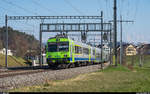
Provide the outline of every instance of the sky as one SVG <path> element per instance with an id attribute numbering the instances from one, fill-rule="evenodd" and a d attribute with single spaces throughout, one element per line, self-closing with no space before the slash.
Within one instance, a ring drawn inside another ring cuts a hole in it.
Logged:
<path id="1" fill-rule="evenodd" d="M 113 20 L 113 0 L 0 0 L 1 1 L 0 6 L 0 26 L 4 26 L 5 24 L 5 20 L 4 18 L 6 14 L 9 16 L 62 16 L 79 15 L 84 16 L 84 15 L 88 16 L 92 15 L 99 16 L 101 11 L 105 12 L 104 13 L 104 21 L 107 22 L 110 20 Z M 132 20 L 135 22 L 133 23 L 123 23 L 123 41 L 126 42 L 132 42 L 137 43 L 139 42 L 150 43 L 150 15 L 150 0 L 117 0 L 117 15 L 118 15 L 117 19 L 120 20 L 120 15 L 122 15 L 124 21 L 125 20 Z M 22 31 L 20 32 L 25 32 L 29 34 L 34 35 L 38 40 L 39 36 L 39 25 L 40 21 L 34 20 L 28 20 L 24 21 L 9 21 L 7 24 L 15 29 Z M 45 33 L 42 40 L 45 42 L 49 37 L 54 36 L 50 33 Z M 118 35 L 117 39 L 119 42 L 120 38 L 120 23 L 118 23 L 117 34 Z M 48 20 L 47 23 L 60 22 L 64 22 L 64 20 Z M 72 20 L 70 21 L 76 22 L 80 22 L 80 20 Z"/>

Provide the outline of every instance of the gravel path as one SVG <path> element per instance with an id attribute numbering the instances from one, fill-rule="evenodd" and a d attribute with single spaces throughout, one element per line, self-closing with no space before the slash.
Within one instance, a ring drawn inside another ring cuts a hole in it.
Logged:
<path id="1" fill-rule="evenodd" d="M 62 80 L 74 77 L 80 74 L 92 72 L 96 71 L 100 69 L 100 65 L 90 65 L 92 66 L 87 66 L 74 68 L 66 69 L 56 70 L 52 70 L 44 72 L 37 73 L 25 75 L 18 75 L 10 77 L 2 78 L 0 78 L 0 91 L 16 88 L 26 86 L 36 85 L 44 83 L 47 80 Z M 108 63 L 106 63 L 104 64 L 105 68 L 110 64 Z"/>

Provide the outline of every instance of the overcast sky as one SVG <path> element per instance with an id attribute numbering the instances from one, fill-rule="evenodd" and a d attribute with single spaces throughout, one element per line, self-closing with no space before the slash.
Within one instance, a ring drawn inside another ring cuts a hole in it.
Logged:
<path id="1" fill-rule="evenodd" d="M 100 15 L 100 13 L 101 9 L 104 13 L 104 18 L 105 22 L 112 20 L 113 16 L 113 0 L 0 0 L 1 1 L 0 6 L 0 26 L 4 26 L 4 17 L 6 13 L 9 16 L 27 16 L 25 15 L 32 16 L 39 15 L 46 16 L 59 15 L 57 16 L 66 15 Z M 143 42 L 150 43 L 150 16 L 150 0 L 117 0 L 117 9 L 118 19 L 120 19 L 120 15 L 122 15 L 124 20 L 133 20 L 136 22 L 132 23 L 123 23 L 123 41 L 128 42 Z M 41 21 L 9 21 L 8 25 L 23 32 L 34 35 L 37 38 L 39 38 L 39 22 Z M 48 33 L 45 33 L 43 39 L 45 41 L 52 35 Z M 118 40 L 120 40 L 120 25 L 118 22 Z M 48 22 L 63 22 L 63 20 L 51 20 Z"/>

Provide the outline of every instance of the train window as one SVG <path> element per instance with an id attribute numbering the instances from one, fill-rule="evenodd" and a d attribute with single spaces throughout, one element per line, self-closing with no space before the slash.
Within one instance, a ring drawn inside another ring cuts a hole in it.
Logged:
<path id="1" fill-rule="evenodd" d="M 55 43 L 48 43 L 48 52 L 57 52 L 57 44 Z"/>
<path id="2" fill-rule="evenodd" d="M 69 51 L 69 43 L 67 42 L 61 42 L 57 45 L 59 45 L 58 48 L 59 51 Z"/>
<path id="3" fill-rule="evenodd" d="M 87 48 L 83 48 L 83 53 L 85 54 L 89 54 L 89 49 Z"/>
<path id="4" fill-rule="evenodd" d="M 82 47 L 80 47 L 80 54 L 82 54 Z"/>
<path id="5" fill-rule="evenodd" d="M 102 56 L 101 55 L 100 53 L 96 53 L 96 56 L 97 58 Z"/>
<path id="6" fill-rule="evenodd" d="M 93 55 L 95 55 L 95 48 L 93 51 Z"/>
<path id="7" fill-rule="evenodd" d="M 48 52 L 52 52 L 65 51 L 69 51 L 69 42 L 60 42 L 58 43 L 48 43 Z"/>
<path id="8" fill-rule="evenodd" d="M 78 53 L 78 46 L 75 46 L 75 53 Z"/>
<path id="9" fill-rule="evenodd" d="M 75 53 L 80 54 L 82 54 L 82 50 L 80 46 L 75 46 Z"/>

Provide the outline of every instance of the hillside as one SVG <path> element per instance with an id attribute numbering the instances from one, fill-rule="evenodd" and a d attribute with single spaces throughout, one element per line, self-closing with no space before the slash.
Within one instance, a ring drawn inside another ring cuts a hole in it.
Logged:
<path id="1" fill-rule="evenodd" d="M 8 66 L 10 67 L 14 67 L 27 66 L 30 64 L 28 63 L 26 63 L 26 61 L 20 57 L 10 56 L 8 56 Z M 1 64 L 0 62 L 0 67 L 5 67 L 5 56 L 1 54 L 0 55 L 0 60 Z"/>
<path id="2" fill-rule="evenodd" d="M 38 54 L 37 50 L 39 46 L 39 41 L 32 35 L 27 34 L 23 32 L 19 32 L 18 30 L 13 30 L 13 28 L 9 27 L 8 28 L 8 40 L 9 38 L 8 44 L 8 48 L 12 50 L 14 55 L 16 56 L 23 57 L 24 57 L 28 50 L 35 50 L 36 52 L 36 54 Z M 0 28 L 0 49 L 4 48 L 5 46 L 5 37 L 6 39 L 5 34 L 5 27 L 1 27 L 3 28 Z"/>

